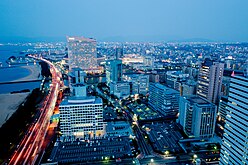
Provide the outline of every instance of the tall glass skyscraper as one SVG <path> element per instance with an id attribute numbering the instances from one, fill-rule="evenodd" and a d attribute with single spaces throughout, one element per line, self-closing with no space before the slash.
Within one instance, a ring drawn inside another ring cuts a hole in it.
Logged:
<path id="1" fill-rule="evenodd" d="M 67 37 L 68 49 L 69 65 L 69 69 L 72 70 L 72 68 L 80 68 L 86 71 L 86 72 L 91 70 L 97 68 L 97 59 L 96 44 L 96 40 L 91 38 L 77 37 Z"/>
<path id="2" fill-rule="evenodd" d="M 221 151 L 221 155 L 220 164 L 223 165 L 232 164 L 230 165 L 244 164 L 248 164 L 248 78 L 243 77 L 239 76 L 233 76 L 231 79 L 227 107 L 226 124 L 224 129 L 224 133 Z"/>

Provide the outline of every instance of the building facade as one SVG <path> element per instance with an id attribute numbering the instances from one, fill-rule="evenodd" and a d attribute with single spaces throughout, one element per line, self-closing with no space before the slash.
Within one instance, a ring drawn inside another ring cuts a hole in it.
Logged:
<path id="1" fill-rule="evenodd" d="M 180 93 L 177 91 L 173 89 L 167 87 L 158 83 L 150 83 L 149 88 L 149 99 L 148 103 L 157 111 L 164 115 L 165 116 L 171 116 L 173 117 L 177 115 L 178 113 L 179 106 L 178 101 L 179 101 Z"/>
<path id="2" fill-rule="evenodd" d="M 131 83 L 130 90 L 131 88 L 131 93 L 132 95 L 139 94 L 146 95 L 148 93 L 149 89 L 149 75 L 139 74 L 133 74 L 131 75 L 126 75 L 124 76 L 125 80 Z"/>
<path id="3" fill-rule="evenodd" d="M 182 73 L 182 71 L 167 71 L 166 74 L 166 83 L 169 87 L 179 91 L 180 90 L 179 87 L 180 85 L 179 84 L 183 82 L 187 82 L 185 81 L 189 78 L 189 74 Z"/>
<path id="4" fill-rule="evenodd" d="M 69 70 L 72 70 L 72 68 L 80 68 L 87 72 L 97 69 L 97 59 L 96 44 L 96 40 L 91 38 L 79 37 L 67 37 L 68 50 L 69 66 Z"/>
<path id="5" fill-rule="evenodd" d="M 93 97 L 70 97 L 62 102 L 59 107 L 60 113 L 60 127 L 63 139 L 64 138 L 74 138 L 72 139 L 79 138 L 92 138 L 100 136 L 103 136 L 105 132 L 104 133 L 103 111 L 103 104 L 101 99 L 100 98 L 96 98 L 92 96 Z"/>
<path id="6" fill-rule="evenodd" d="M 202 64 L 199 72 L 197 86 L 197 92 L 195 93 L 201 97 L 205 98 L 211 102 L 217 104 L 219 100 L 221 93 L 222 80 L 224 69 L 224 63 L 222 63 L 216 62 L 207 58 L 206 58 Z"/>
<path id="7" fill-rule="evenodd" d="M 120 60 L 108 60 L 106 63 L 106 81 L 108 86 L 109 86 L 111 82 L 121 82 L 122 80 L 122 61 Z"/>
<path id="8" fill-rule="evenodd" d="M 203 98 L 193 95 L 195 96 L 184 96 L 180 97 L 179 114 L 179 120 L 178 118 L 179 123 L 182 127 L 186 135 L 191 138 L 202 138 L 204 139 L 213 137 L 215 128 L 216 118 L 217 108 L 214 104 Z"/>
<path id="9" fill-rule="evenodd" d="M 222 96 L 220 99 L 220 100 L 218 108 L 218 115 L 220 119 L 220 120 L 225 121 L 226 119 L 227 111 L 228 97 L 226 96 Z"/>
<path id="10" fill-rule="evenodd" d="M 243 77 L 234 75 L 231 79 L 227 107 L 226 123 L 224 129 L 224 134 L 221 151 L 221 155 L 220 164 L 222 165 L 233 164 L 231 165 L 242 164 L 248 164 L 248 122 L 247 118 L 248 110 L 248 78 Z"/>
<path id="11" fill-rule="evenodd" d="M 68 75 L 69 75 L 69 83 L 72 84 L 84 84 L 85 82 L 84 77 L 85 79 L 86 73 L 80 68 L 72 68 Z"/>
<path id="12" fill-rule="evenodd" d="M 196 85 L 197 83 L 196 82 L 192 80 L 188 80 L 187 82 L 182 85 L 183 90 L 182 95 L 186 95 L 184 96 L 191 95 L 195 95 L 196 93 Z"/>
<path id="13" fill-rule="evenodd" d="M 119 98 L 125 98 L 129 97 L 130 93 L 130 86 L 129 82 L 111 82 L 110 85 L 110 94 L 112 94 Z"/>
<path id="14" fill-rule="evenodd" d="M 149 82 L 158 83 L 160 82 L 160 78 L 158 74 L 150 74 L 149 77 Z"/>

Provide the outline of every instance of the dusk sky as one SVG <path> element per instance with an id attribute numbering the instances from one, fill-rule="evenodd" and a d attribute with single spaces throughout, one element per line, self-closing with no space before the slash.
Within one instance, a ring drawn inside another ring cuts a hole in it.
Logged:
<path id="1" fill-rule="evenodd" d="M 160 41 L 179 40 L 202 39 L 206 39 L 214 41 L 248 41 L 248 0 L 0 0 L 0 41 L 5 40 L 10 40 L 14 38 L 65 38 L 66 35 L 76 35 L 88 37 L 93 37 L 100 40 L 147 41 Z"/>

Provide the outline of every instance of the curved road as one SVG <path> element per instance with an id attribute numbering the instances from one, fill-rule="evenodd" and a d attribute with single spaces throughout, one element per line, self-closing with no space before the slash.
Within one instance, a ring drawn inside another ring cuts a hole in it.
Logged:
<path id="1" fill-rule="evenodd" d="M 42 145 L 50 123 L 50 117 L 52 116 L 55 105 L 60 87 L 61 83 L 60 81 L 61 75 L 58 71 L 53 64 L 45 59 L 40 58 L 39 60 L 41 60 L 45 62 L 50 66 L 50 70 L 52 74 L 52 83 L 50 86 L 50 91 L 48 95 L 46 97 L 42 108 L 40 108 L 40 113 L 36 120 L 30 127 L 27 133 L 19 144 L 19 146 L 11 158 L 8 164 L 13 165 L 17 165 L 24 164 L 33 165 L 36 161 L 39 154 L 43 153 L 43 150 Z M 36 58 L 36 57 L 31 56 L 31 57 Z"/>

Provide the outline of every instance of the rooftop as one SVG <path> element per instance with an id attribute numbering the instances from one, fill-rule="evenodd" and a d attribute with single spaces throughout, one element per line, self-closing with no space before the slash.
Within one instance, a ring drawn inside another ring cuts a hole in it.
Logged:
<path id="1" fill-rule="evenodd" d="M 66 98 L 62 101 L 61 105 L 66 105 L 81 104 L 87 104 L 91 103 L 96 104 L 102 104 L 102 100 L 101 98 L 97 98 L 93 96 L 85 97 L 79 97 L 71 96 L 67 98 Z"/>
<path id="2" fill-rule="evenodd" d="M 150 83 L 150 85 L 152 85 L 162 90 L 166 91 L 166 93 L 179 93 L 179 92 L 171 88 L 165 86 L 159 83 Z"/>
<path id="3" fill-rule="evenodd" d="M 194 95 L 195 96 L 185 96 L 185 99 L 192 103 L 192 104 L 205 105 L 215 105 L 213 104 L 207 100 L 198 96 Z"/>

